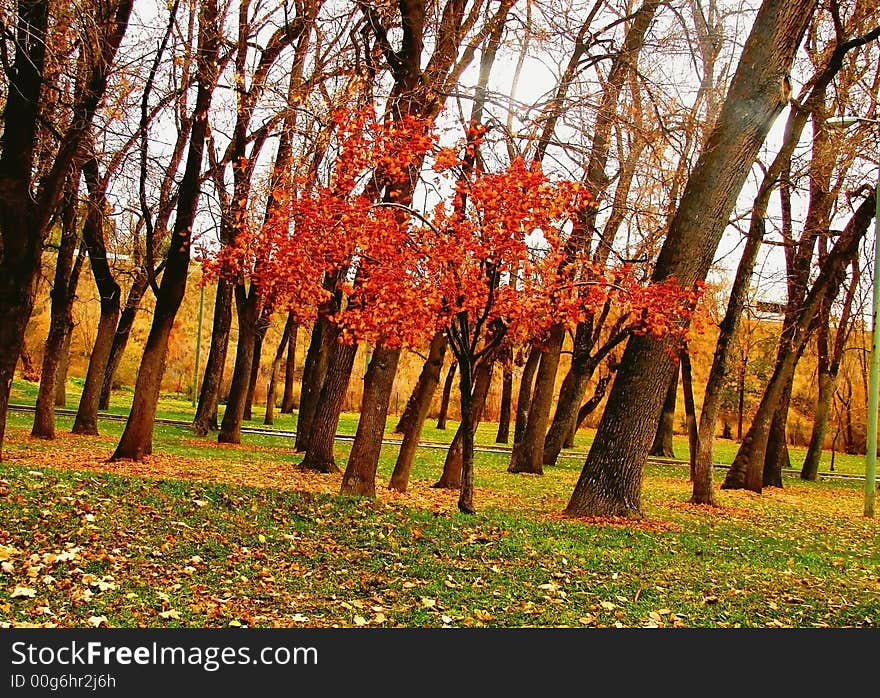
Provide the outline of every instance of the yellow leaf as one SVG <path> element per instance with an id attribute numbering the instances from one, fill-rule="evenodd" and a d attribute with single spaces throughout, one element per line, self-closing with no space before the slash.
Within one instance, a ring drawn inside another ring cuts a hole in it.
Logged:
<path id="1" fill-rule="evenodd" d="M 367 623 L 366 619 L 362 616 L 358 615 L 356 616 L 355 616 L 353 620 L 355 625 L 359 626 L 363 626 Z"/>
<path id="2" fill-rule="evenodd" d="M 108 619 L 103 615 L 99 616 L 91 616 L 88 620 L 88 624 L 96 628 L 102 626 L 102 625 L 107 626 L 108 624 Z"/>
<path id="3" fill-rule="evenodd" d="M 617 606 L 617 605 L 611 602 L 605 601 L 601 601 L 600 605 L 604 610 L 611 611 L 618 607 Z"/>
<path id="4" fill-rule="evenodd" d="M 35 589 L 28 587 L 16 586 L 9 598 L 33 598 L 37 593 Z"/>
<path id="5" fill-rule="evenodd" d="M 475 609 L 474 614 L 475 618 L 483 622 L 487 622 L 492 620 L 492 615 L 484 610 L 482 609 Z"/>
<path id="6" fill-rule="evenodd" d="M 421 602 L 424 607 L 429 608 L 434 608 L 436 605 L 436 600 L 432 598 L 425 597 L 421 597 Z"/>
<path id="7" fill-rule="evenodd" d="M 178 611 L 171 609 L 172 610 L 163 611 L 159 613 L 160 617 L 167 620 L 168 619 L 178 620 L 182 617 Z"/>

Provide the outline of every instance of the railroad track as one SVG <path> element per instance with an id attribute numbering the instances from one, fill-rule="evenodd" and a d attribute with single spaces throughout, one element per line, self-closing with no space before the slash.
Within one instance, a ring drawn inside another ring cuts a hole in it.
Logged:
<path id="1" fill-rule="evenodd" d="M 296 431 L 290 430 L 263 429 L 256 427 L 244 427 L 240 428 L 242 434 L 288 438 L 296 438 Z M 821 472 L 818 479 L 841 480 L 864 480 L 864 476 L 852 474 L 831 472 Z M 689 467 L 688 461 L 678 459 L 649 456 L 647 460 L 651 463 Z M 181 428 L 189 428 L 192 424 L 188 421 L 156 417 L 154 423 Z M 475 452 L 488 453 L 510 454 L 511 448 L 500 446 L 475 446 Z M 449 443 L 429 441 L 419 441 L 418 448 L 445 450 L 449 447 Z M 115 421 L 127 421 L 127 416 L 101 411 L 98 416 L 100 420 Z M 563 452 L 557 458 L 567 460 L 583 460 L 587 454 L 583 452 Z M 16 404 L 9 404 L 8 409 L 12 411 L 30 413 L 35 412 L 35 406 Z M 77 414 L 75 410 L 60 408 L 55 408 L 55 415 L 73 417 Z M 336 434 L 336 441 L 353 442 L 354 436 L 343 434 Z M 402 440 L 384 438 L 382 444 L 401 446 Z M 800 471 L 793 469 L 784 469 L 782 473 L 797 477 Z M 728 464 L 714 463 L 713 468 L 725 470 L 730 469 Z"/>

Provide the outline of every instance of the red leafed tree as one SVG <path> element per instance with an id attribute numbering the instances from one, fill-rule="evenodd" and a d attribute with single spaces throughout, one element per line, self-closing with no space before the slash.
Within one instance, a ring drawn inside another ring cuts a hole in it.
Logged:
<path id="1" fill-rule="evenodd" d="M 374 256 L 362 283 L 354 288 L 347 308 L 336 317 L 345 334 L 377 341 L 423 342 L 437 331 L 445 332 L 458 366 L 461 398 L 462 468 L 459 510 L 474 513 L 474 374 L 481 362 L 488 360 L 504 337 L 524 341 L 545 333 L 555 322 L 573 326 L 587 314 L 611 305 L 628 320 L 634 332 L 662 336 L 678 332 L 699 296 L 699 290 L 683 293 L 674 282 L 643 286 L 629 267 L 601 268 L 572 253 L 566 243 L 589 199 L 585 189 L 574 181 L 552 181 L 536 163 L 529 165 L 518 158 L 497 174 L 463 167 L 469 152 L 483 135 L 483 127 L 473 126 L 462 157 L 455 149 L 442 149 L 435 154 L 435 169 L 449 176 L 450 200 L 439 202 L 427 216 L 391 203 L 371 206 L 408 214 L 410 227 L 396 217 L 397 229 L 389 247 Z"/>
<path id="2" fill-rule="evenodd" d="M 216 267 L 227 273 L 240 273 L 242 263 L 261 271 L 260 283 L 303 320 L 332 292 L 341 292 L 344 301 L 330 319 L 338 326 L 340 342 L 366 341 L 381 347 L 422 346 L 439 331 L 446 333 L 459 370 L 462 424 L 462 472 L 459 510 L 474 513 L 473 374 L 505 337 L 524 342 L 540 335 L 556 322 L 573 326 L 582 318 L 611 304 L 636 333 L 664 336 L 680 331 L 700 292 L 682 292 L 673 281 L 644 286 L 629 267 L 600 267 L 572 253 L 566 242 L 590 198 L 578 182 L 550 180 L 537 163 L 530 165 L 517 158 L 499 173 L 462 169 L 469 149 L 477 146 L 483 127 L 473 126 L 462 152 L 448 147 L 434 151 L 434 169 L 445 179 L 437 188 L 450 194 L 425 214 L 395 203 L 376 203 L 375 191 L 409 175 L 409 165 L 435 146 L 435 138 L 427 123 L 414 119 L 382 123 L 364 113 L 338 113 L 333 117 L 338 151 L 331 180 L 324 186 L 299 187 L 297 196 L 287 199 L 284 192 L 275 192 L 276 199 L 285 202 L 255 234 L 243 228 L 235 247 L 224 252 Z M 340 280 L 332 289 L 322 282 L 330 273 Z"/>

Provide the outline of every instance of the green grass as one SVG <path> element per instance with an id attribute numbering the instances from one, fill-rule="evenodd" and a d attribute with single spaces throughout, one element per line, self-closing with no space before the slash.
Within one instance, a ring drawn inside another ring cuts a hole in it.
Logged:
<path id="1" fill-rule="evenodd" d="M 102 420 L 100 437 L 69 436 L 70 418 L 58 419 L 58 439 L 49 442 L 29 438 L 31 415 L 10 412 L 0 482 L 0 625 L 206 626 L 540 626 L 837 627 L 880 625 L 880 539 L 876 522 L 862 518 L 860 482 L 786 480 L 783 490 L 719 492 L 720 509 L 689 506 L 685 468 L 655 464 L 645 467 L 642 522 L 571 520 L 560 516 L 579 473 L 583 458 L 562 460 L 542 477 L 509 475 L 505 454 L 477 453 L 477 515 L 468 517 L 455 512 L 457 493 L 429 488 L 441 470 L 444 453 L 440 448 L 419 450 L 408 495 L 393 495 L 384 489 L 397 453 L 393 445 L 382 448 L 377 501 L 338 496 L 340 477 L 299 472 L 289 437 L 246 435 L 241 446 L 218 446 L 214 438 L 196 439 L 187 428 L 159 425 L 156 430 L 153 456 L 144 464 L 106 463 L 125 424 Z M 187 407 L 163 397 L 162 416 Z M 343 468 L 350 444 L 340 441 L 335 455 Z M 347 414 L 340 428 L 353 433 L 354 418 Z M 495 434 L 483 429 L 479 442 L 489 445 Z M 114 408 L 124 408 L 124 396 L 116 395 Z"/>
<path id="2" fill-rule="evenodd" d="M 188 397 L 174 394 L 162 394 L 156 417 L 191 422 L 196 409 Z M 860 475 L 864 473 L 864 456 L 824 451 L 820 462 L 819 473 L 830 473 L 833 458 L 834 472 Z M 265 411 L 264 405 L 255 405 L 254 418 L 243 426 L 276 431 L 296 431 L 296 414 L 282 414 L 276 409 L 272 426 L 262 425 Z M 582 462 L 592 442 L 595 430 L 584 428 L 577 433 L 573 449 L 564 449 L 561 463 L 571 458 Z M 422 440 L 426 442 L 450 443 L 458 426 L 457 421 L 449 420 L 445 430 L 435 429 L 436 421 L 428 419 L 422 433 Z M 38 384 L 15 379 L 11 394 L 11 403 L 31 405 L 35 403 Z M 733 440 L 717 438 L 715 442 L 714 461 L 719 464 L 730 465 L 735 457 L 740 444 Z M 475 445 L 486 447 L 504 446 L 496 443 L 497 422 L 483 422 L 478 427 L 475 437 Z M 133 395 L 130 390 L 115 390 L 111 396 L 110 413 L 127 416 Z M 337 433 L 352 436 L 356 433 L 359 414 L 355 413 L 343 413 L 340 417 Z M 68 383 L 68 407 L 76 410 L 82 386 L 82 380 L 72 378 Z M 688 440 L 685 434 L 675 434 L 673 441 L 675 456 L 680 459 L 688 459 Z M 807 453 L 804 447 L 789 446 L 792 468 L 799 470 Z M 398 420 L 398 415 L 390 415 L 386 427 L 386 437 L 393 439 L 401 438 L 393 430 Z M 242 441 L 262 444 L 261 437 L 245 434 Z M 223 404 L 219 408 L 222 416 Z"/>

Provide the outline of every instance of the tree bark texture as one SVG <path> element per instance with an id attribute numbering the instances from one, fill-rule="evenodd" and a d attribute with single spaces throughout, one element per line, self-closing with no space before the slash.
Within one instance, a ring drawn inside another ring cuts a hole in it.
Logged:
<path id="1" fill-rule="evenodd" d="M 272 425 L 274 420 L 274 413 L 277 396 L 277 391 L 278 377 L 281 371 L 281 365 L 284 358 L 284 354 L 289 345 L 291 338 L 296 332 L 296 325 L 292 314 L 288 314 L 284 329 L 273 361 L 267 388 L 266 410 L 264 420 L 264 425 Z"/>
<path id="2" fill-rule="evenodd" d="M 45 75 L 50 7 L 46 0 L 23 0 L 7 17 L 14 22 L 14 43 L 5 57 L 7 84 L 2 112 L 3 126 L 0 142 L 0 461 L 2 456 L 9 397 L 16 364 L 24 343 L 24 332 L 33 309 L 43 245 L 51 219 L 59 203 L 67 176 L 104 95 L 110 70 L 127 27 L 132 5 L 131 0 L 123 0 L 101 17 L 95 16 L 94 26 L 99 37 L 98 46 L 90 61 L 83 61 L 75 95 L 70 107 L 71 120 L 62 129 L 51 165 L 37 183 L 33 182 L 36 162 L 38 125 L 44 117 L 41 96 Z"/>
<path id="3" fill-rule="evenodd" d="M 542 354 L 536 377 L 534 390 L 529 408 L 525 431 L 521 442 L 513 447 L 508 472 L 515 473 L 524 473 L 543 474 L 543 463 L 544 445 L 552 402 L 555 391 L 555 381 L 565 334 L 565 327 L 559 323 L 551 326 L 546 348 Z"/>
<path id="4" fill-rule="evenodd" d="M 75 257 L 79 236 L 76 211 L 77 198 L 75 192 L 78 187 L 80 176 L 78 171 L 75 176 L 70 178 L 61 208 L 61 239 L 56 260 L 56 266 L 51 293 L 50 326 L 44 347 L 38 392 L 31 435 L 38 438 L 53 439 L 55 434 L 55 413 L 56 381 L 64 346 L 72 326 L 72 308 L 83 257 L 81 253 Z"/>
<path id="5" fill-rule="evenodd" d="M 204 437 L 211 430 L 218 430 L 217 416 L 221 387 L 225 368 L 232 323 L 232 310 L 234 287 L 229 280 L 218 278 L 212 324 L 211 340 L 199 394 L 199 398 L 192 426 L 194 433 Z"/>
<path id="6" fill-rule="evenodd" d="M 509 363 L 505 363 L 503 370 L 501 400 L 499 414 L 499 424 L 496 436 L 496 443 L 507 444 L 509 440 L 512 400 L 513 384 L 513 371 L 512 367 Z"/>
<path id="7" fill-rule="evenodd" d="M 514 448 L 523 440 L 526 429 L 529 408 L 536 371 L 541 360 L 541 351 L 539 347 L 532 345 L 524 365 L 518 391 L 514 428 Z"/>
<path id="8" fill-rule="evenodd" d="M 428 350 L 428 355 L 423 366 L 416 384 L 408 399 L 403 412 L 393 433 L 406 434 L 410 431 L 420 409 L 429 407 L 439 381 L 440 371 L 447 347 L 446 333 L 438 332 L 432 338 Z M 420 431 L 423 425 L 424 419 L 418 430 Z"/>
<path id="9" fill-rule="evenodd" d="M 296 407 L 296 402 L 294 396 L 294 379 L 296 360 L 296 343 L 298 331 L 298 325 L 294 324 L 289 340 L 284 375 L 284 387 L 282 399 L 281 410 L 282 414 L 291 414 Z M 294 314 L 291 311 L 289 318 Z"/>
<path id="10" fill-rule="evenodd" d="M 63 408 L 67 406 L 67 396 L 66 385 L 69 368 L 70 352 L 72 332 L 72 326 L 69 326 L 62 346 L 57 373 L 54 401 L 55 407 Z"/>
<path id="11" fill-rule="evenodd" d="M 471 405 L 471 428 L 474 432 L 480 423 L 491 383 L 494 366 L 494 360 L 487 356 L 481 361 L 473 372 L 473 377 L 471 381 L 473 395 Z M 463 451 L 463 431 L 460 423 L 446 456 L 442 473 L 440 478 L 433 488 L 460 489 L 462 485 Z"/>
<path id="12" fill-rule="evenodd" d="M 389 348 L 378 346 L 373 351 L 364 379 L 364 389 L 357 429 L 341 485 L 341 493 L 369 497 L 375 497 L 375 480 L 385 427 L 390 397 L 401 352 L 401 348 Z"/>
<path id="13" fill-rule="evenodd" d="M 337 332 L 335 327 L 323 314 L 319 314 L 313 325 L 309 346 L 306 354 L 301 384 L 300 404 L 297 419 L 295 446 L 297 452 L 307 451 L 313 421 L 330 360 L 335 348 Z"/>
<path id="14" fill-rule="evenodd" d="M 670 458 L 675 458 L 673 443 L 675 411 L 678 387 L 678 371 L 676 371 L 668 386 L 653 443 L 649 452 L 651 456 Z"/>
<path id="15" fill-rule="evenodd" d="M 474 401 L 471 372 L 471 365 L 466 361 L 459 361 L 460 408 L 462 417 L 460 430 L 461 436 L 461 483 L 458 507 L 461 512 L 467 514 L 475 514 L 474 499 L 474 434 L 476 426 L 474 418 Z"/>
<path id="16" fill-rule="evenodd" d="M 263 345 L 265 337 L 269 324 L 269 318 L 264 308 L 258 323 L 256 329 L 252 354 L 252 361 L 249 373 L 248 385 L 243 414 L 243 420 L 249 421 L 253 419 L 252 411 L 254 397 L 259 376 Z"/>
<path id="17" fill-rule="evenodd" d="M 308 445 L 301 467 L 325 473 L 335 473 L 340 471 L 336 464 L 334 454 L 334 445 L 338 423 L 357 352 L 357 344 L 341 344 L 337 343 L 326 374 L 317 403 L 310 434 L 307 441 Z"/>
<path id="18" fill-rule="evenodd" d="M 99 297 L 100 315 L 94 343 L 90 357 L 85 380 L 72 430 L 76 434 L 98 434 L 97 419 L 103 381 L 106 373 L 120 312 L 121 289 L 114 277 L 107 258 L 105 228 L 106 195 L 107 181 L 100 178 L 96 159 L 90 156 L 83 165 L 83 175 L 88 192 L 83 230 L 83 243 L 88 251 L 90 264 Z"/>
<path id="19" fill-rule="evenodd" d="M 457 364 L 454 359 L 450 365 L 445 379 L 441 396 L 441 400 L 436 428 L 439 430 L 445 430 L 447 421 L 448 410 L 452 387 Z"/>
<path id="20" fill-rule="evenodd" d="M 413 411 L 402 440 L 389 485 L 390 488 L 400 492 L 406 492 L 410 476 L 415 453 L 422 430 L 426 421 L 434 393 L 439 382 L 442 366 L 448 342 L 445 333 L 437 333 L 432 339 L 429 349 L 428 358 L 424 365 L 417 384 L 418 393 Z"/>
<path id="21" fill-rule="evenodd" d="M 581 427 L 586 418 L 596 410 L 601 402 L 604 398 L 608 387 L 613 377 L 613 373 L 609 373 L 599 378 L 593 394 L 579 409 L 571 430 L 564 444 L 564 448 L 570 448 L 574 446 L 574 440 L 577 432 Z"/>
<path id="22" fill-rule="evenodd" d="M 571 365 L 563 380 L 553 418 L 545 438 L 543 458 L 544 465 L 554 465 L 569 435 L 573 434 L 578 409 L 583 400 L 588 383 L 596 367 L 596 360 L 589 355 L 593 345 L 592 338 L 592 324 L 584 322 L 577 325 L 573 346 Z"/>
<path id="23" fill-rule="evenodd" d="M 686 345 L 682 350 L 680 363 L 682 388 L 683 392 L 689 449 L 690 477 L 692 482 L 695 476 L 695 465 L 699 447 L 697 422 L 693 389 L 692 369 L 689 351 Z"/>
<path id="24" fill-rule="evenodd" d="M 235 286 L 235 294 L 238 322 L 238 337 L 235 360 L 226 407 L 218 435 L 218 442 L 237 444 L 241 443 L 241 431 L 254 361 L 254 355 L 260 310 L 259 303 L 259 292 L 252 288 L 250 294 L 246 291 L 244 285 L 240 284 Z"/>
<path id="25" fill-rule="evenodd" d="M 116 372 L 120 364 L 138 312 L 140 303 L 149 286 L 148 275 L 144 268 L 136 271 L 123 308 L 119 316 L 119 321 L 113 336 L 105 371 L 102 378 L 98 405 L 98 409 L 108 410 L 111 393 Z"/>

